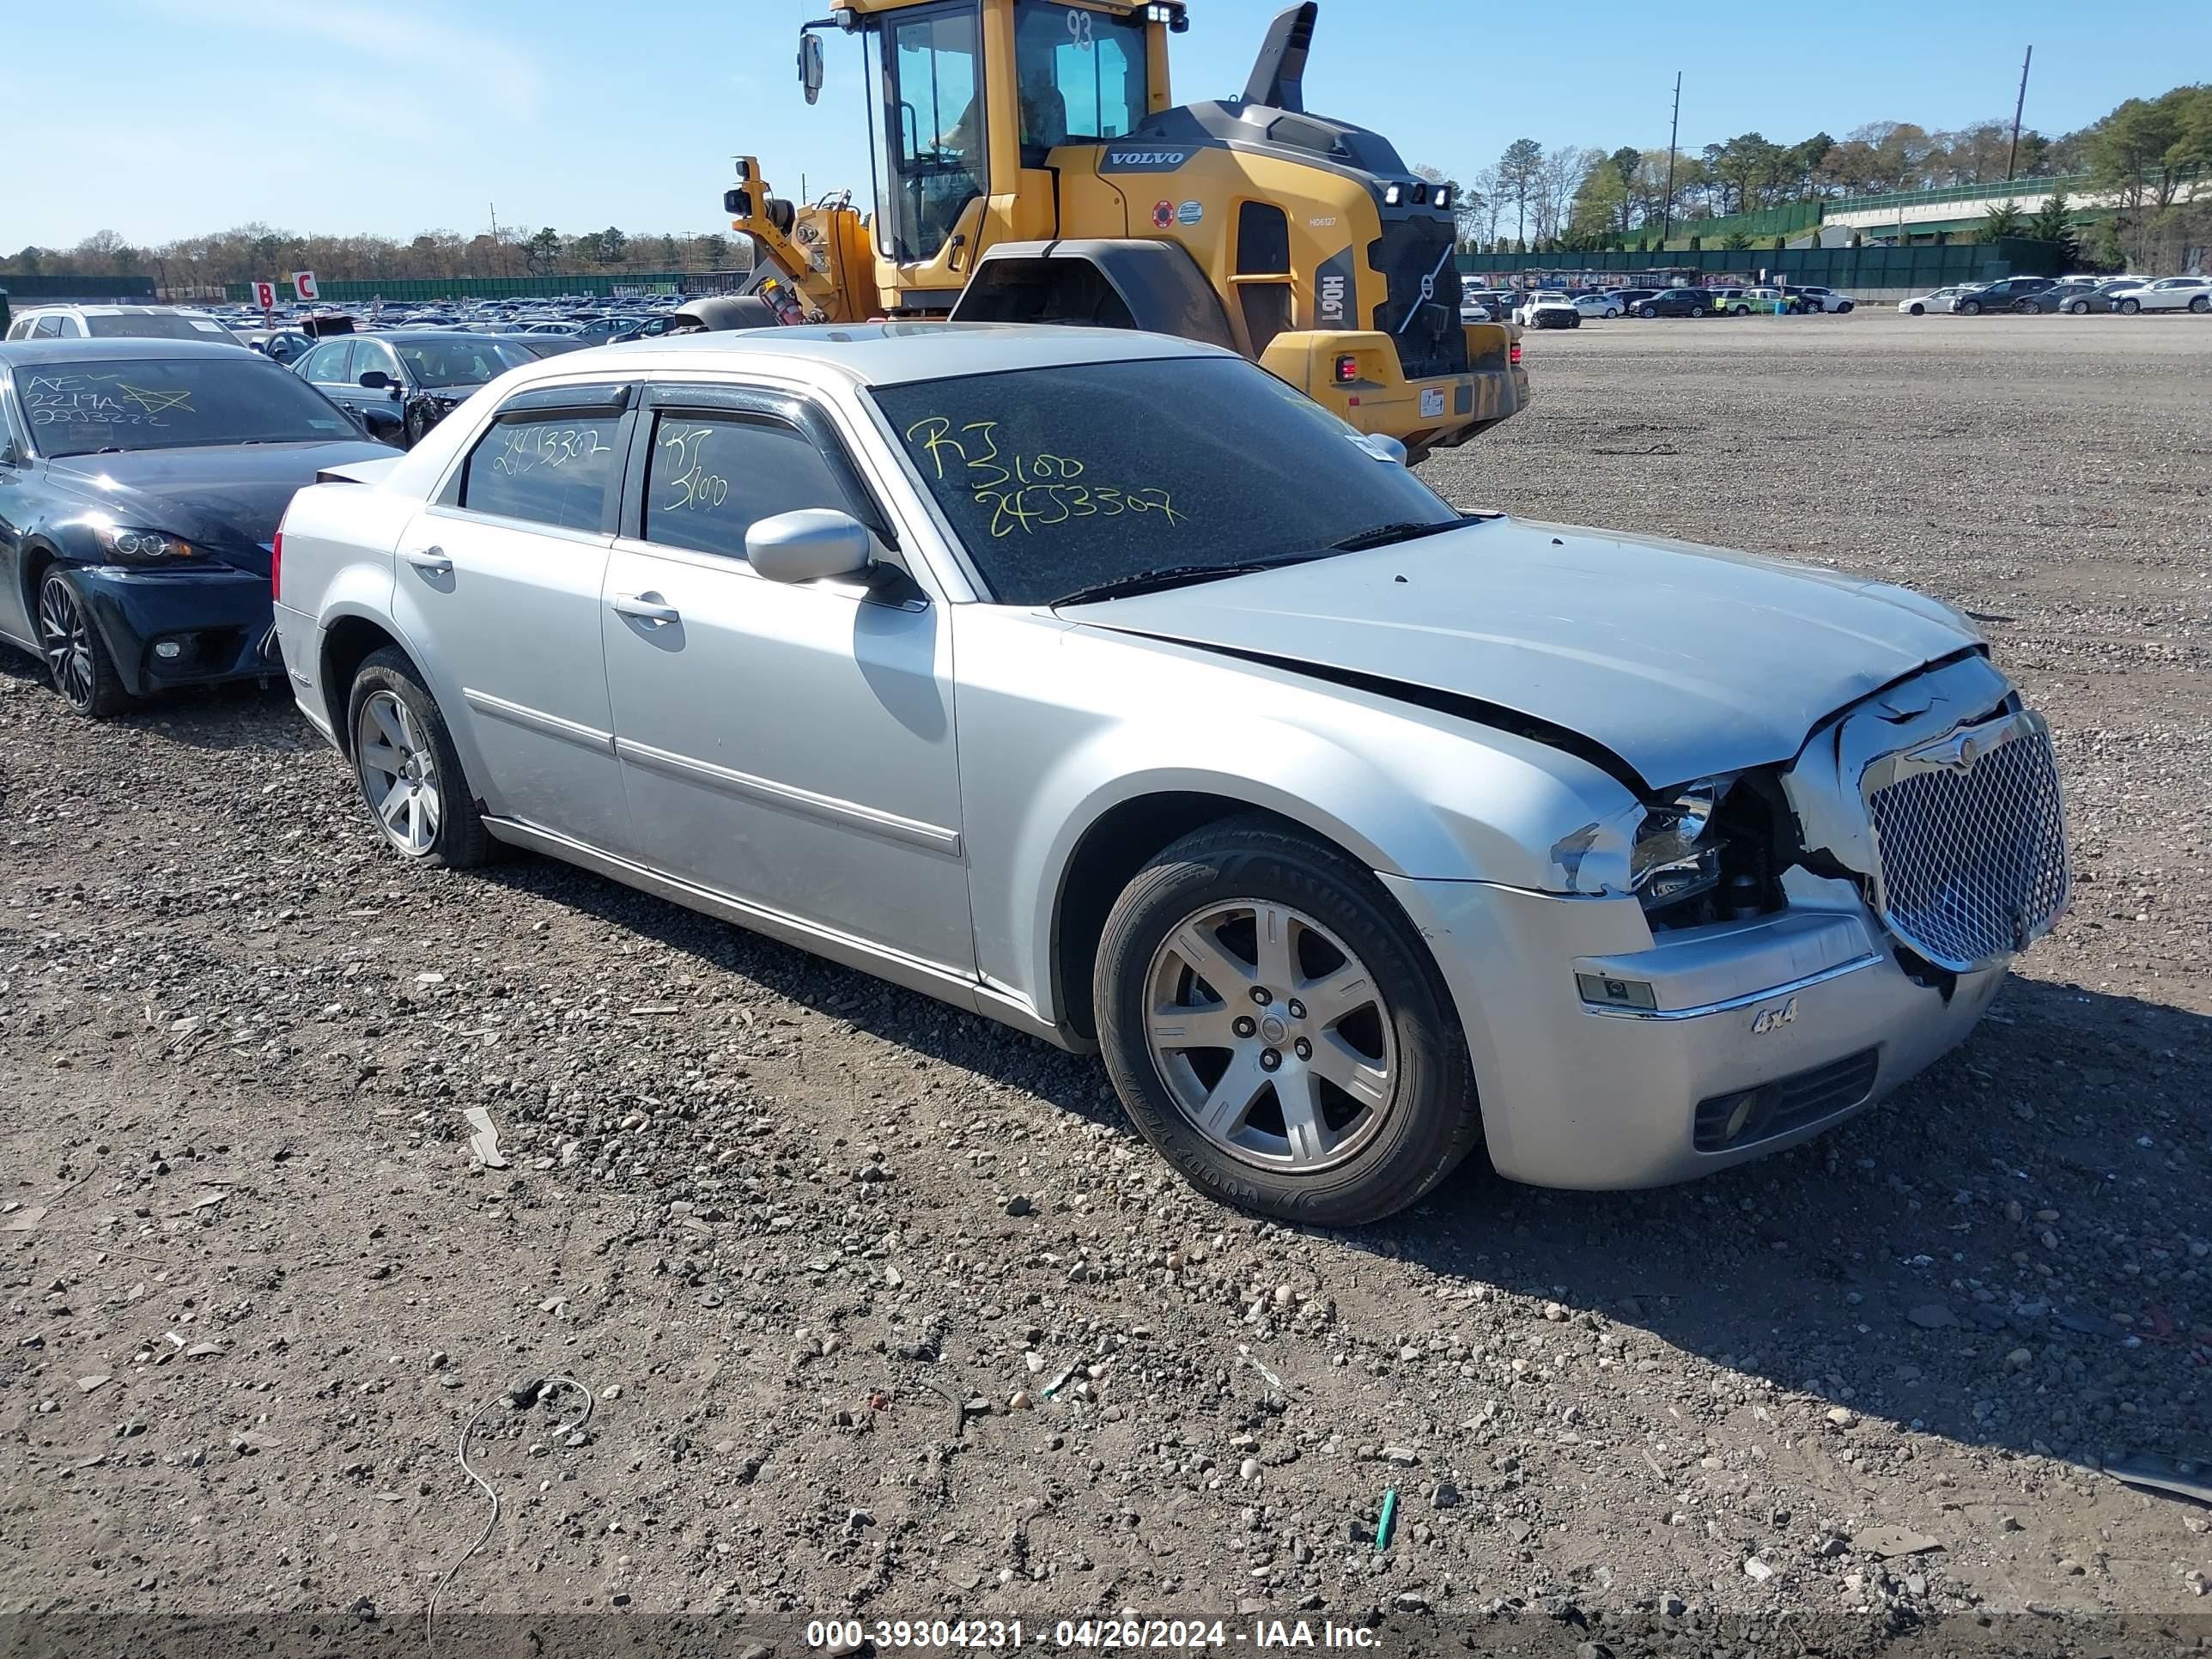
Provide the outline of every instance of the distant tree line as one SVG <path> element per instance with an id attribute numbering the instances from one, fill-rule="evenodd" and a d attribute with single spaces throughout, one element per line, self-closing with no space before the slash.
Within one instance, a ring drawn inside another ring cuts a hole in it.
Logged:
<path id="1" fill-rule="evenodd" d="M 1838 140 L 1824 131 L 1785 145 L 1754 131 L 1674 155 L 1671 173 L 1666 149 L 1545 147 L 1531 137 L 1514 140 L 1495 162 L 1461 183 L 1435 167 L 1418 169 L 1434 181 L 1455 183 L 1462 246 L 1475 251 L 1523 252 L 1658 246 L 1662 226 L 1674 236 L 1697 235 L 1698 222 L 1833 198 L 2004 181 L 2013 140 L 2009 123 L 1988 119 L 1954 131 L 1930 131 L 1906 122 L 1871 122 Z M 2152 100 L 2130 99 L 2091 125 L 2055 138 L 2023 129 L 2011 174 L 2020 179 L 2087 173 L 2092 190 L 2119 198 L 2120 215 L 2102 225 L 2086 255 L 2108 264 L 2158 260 L 2161 251 L 2203 245 L 2212 225 L 2212 86 L 2191 84 Z M 2071 216 L 2045 215 L 2043 228 L 2071 232 Z M 2022 234 L 2009 219 L 1997 222 L 1996 234 Z M 1725 240 L 1748 247 L 1752 240 L 1737 231 Z M 2204 179 L 2191 200 L 2190 179 Z"/>
<path id="2" fill-rule="evenodd" d="M 673 234 L 626 232 L 616 227 L 574 235 L 544 226 L 533 234 L 426 232 L 405 240 L 377 236 L 302 235 L 256 222 L 214 234 L 185 238 L 158 246 L 137 246 L 113 230 L 102 230 L 68 249 L 27 246 L 0 259 L 0 275 L 149 276 L 163 289 L 207 289 L 312 269 L 324 281 L 514 276 L 750 269 L 750 245 L 721 234 Z"/>

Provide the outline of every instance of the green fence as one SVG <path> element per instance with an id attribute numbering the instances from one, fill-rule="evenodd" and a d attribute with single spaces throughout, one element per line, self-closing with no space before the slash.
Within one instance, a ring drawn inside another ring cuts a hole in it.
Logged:
<path id="1" fill-rule="evenodd" d="M 60 302 L 116 302 L 152 304 L 155 299 L 155 278 L 144 276 L 105 276 L 41 274 L 34 275 L 0 270 L 0 289 L 9 294 L 15 306 Z"/>
<path id="2" fill-rule="evenodd" d="M 2058 275 L 2057 251 L 2048 244 L 2021 239 L 2005 239 L 1992 244 L 1919 245 L 1887 247 L 1669 251 L 1664 253 L 1624 252 L 1565 252 L 1539 254 L 1461 254 L 1457 265 L 1463 275 L 1559 271 L 1636 275 L 1660 270 L 1717 278 L 1727 275 L 1750 279 L 1762 270 L 1788 282 L 1838 289 L 1932 288 L 1966 282 L 1996 280 L 2008 275 Z"/>
<path id="3" fill-rule="evenodd" d="M 392 302 L 416 302 L 450 300 L 512 298 L 550 298 L 578 295 L 610 295 L 617 288 L 671 290 L 690 294 L 722 292 L 746 280 L 749 272 L 724 270 L 708 272 L 617 272 L 602 274 L 503 277 L 406 278 L 322 281 L 318 289 L 324 302 L 362 305 L 380 299 Z M 228 284 L 225 295 L 233 301 L 252 302 L 251 284 Z"/>

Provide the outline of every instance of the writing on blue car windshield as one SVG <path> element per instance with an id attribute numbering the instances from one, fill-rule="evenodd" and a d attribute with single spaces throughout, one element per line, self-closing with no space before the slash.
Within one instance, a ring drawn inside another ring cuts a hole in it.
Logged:
<path id="1" fill-rule="evenodd" d="M 1400 465 L 1377 459 L 1346 423 L 1250 363 L 1225 357 L 1178 358 L 1060 365 L 872 388 L 872 393 L 995 600 L 1015 605 L 1046 604 L 1166 572 L 1182 580 L 1319 555 L 1381 528 L 1455 524 L 1456 513 Z"/>
<path id="2" fill-rule="evenodd" d="M 59 364 L 17 367 L 15 381 L 37 451 L 47 457 L 88 455 L 111 450 L 131 451 L 240 444 L 325 441 L 360 437 L 359 430 L 321 394 L 284 368 L 256 354 L 241 352 L 199 357 L 88 362 L 81 368 Z"/>

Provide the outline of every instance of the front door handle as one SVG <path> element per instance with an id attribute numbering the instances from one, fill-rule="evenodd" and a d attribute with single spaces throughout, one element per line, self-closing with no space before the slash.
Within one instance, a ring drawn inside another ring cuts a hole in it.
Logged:
<path id="1" fill-rule="evenodd" d="M 439 546 L 434 545 L 404 555 L 410 564 L 428 575 L 439 576 L 450 575 L 454 568 L 453 563 Z"/>
<path id="2" fill-rule="evenodd" d="M 637 619 L 656 627 L 664 626 L 680 621 L 680 611 L 675 607 L 662 602 L 657 594 L 647 593 L 641 595 L 617 594 L 612 601 L 612 609 L 619 614 Z"/>

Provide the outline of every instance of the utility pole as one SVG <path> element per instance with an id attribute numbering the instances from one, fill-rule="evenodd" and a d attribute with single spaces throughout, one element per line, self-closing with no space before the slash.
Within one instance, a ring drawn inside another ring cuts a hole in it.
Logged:
<path id="1" fill-rule="evenodd" d="M 1662 228 L 1660 250 L 1662 253 L 1671 229 L 1671 210 L 1679 134 L 1680 98 L 1682 74 L 1678 69 L 1674 97 L 1673 114 L 1670 127 L 1669 155 L 1664 201 L 1662 206 Z"/>
<path id="2" fill-rule="evenodd" d="M 490 235 L 494 245 L 492 263 L 493 266 L 492 276 L 504 275 L 502 251 L 496 214 L 495 203 L 489 204 L 490 220 Z"/>
<path id="3" fill-rule="evenodd" d="M 2008 160 L 2007 183 L 2012 182 L 2015 175 L 2015 166 L 2024 106 L 2025 94 L 2033 52 L 2032 43 L 2027 48 L 2024 59 Z"/>

